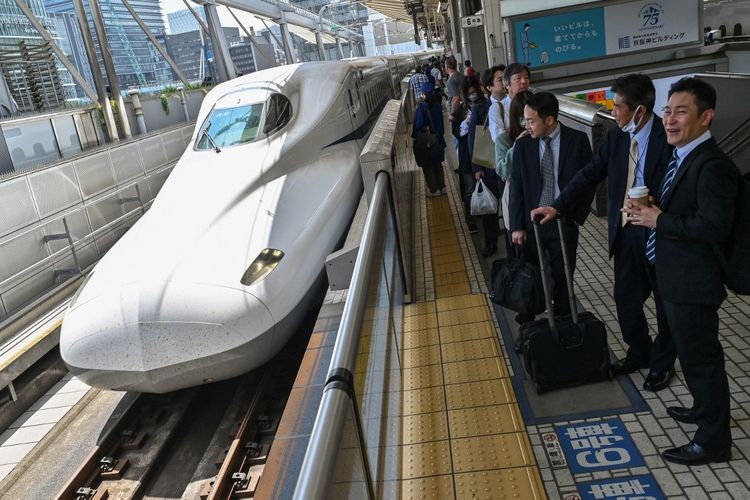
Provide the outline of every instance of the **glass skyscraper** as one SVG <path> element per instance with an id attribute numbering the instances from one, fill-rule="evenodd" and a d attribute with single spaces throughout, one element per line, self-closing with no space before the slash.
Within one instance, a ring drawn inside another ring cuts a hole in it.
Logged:
<path id="1" fill-rule="evenodd" d="M 138 87 L 160 86 L 175 81 L 171 69 L 151 43 L 120 0 L 98 0 L 101 10 L 116 72 L 122 89 Z M 165 27 L 163 22 L 159 0 L 130 0 L 130 3 L 154 36 L 164 44 L 165 36 Z M 46 9 L 51 13 L 75 13 L 73 3 L 69 0 L 45 0 Z M 96 36 L 88 5 L 85 6 L 90 30 L 98 47 Z M 101 60 L 101 53 L 97 53 L 102 73 L 106 77 Z"/>

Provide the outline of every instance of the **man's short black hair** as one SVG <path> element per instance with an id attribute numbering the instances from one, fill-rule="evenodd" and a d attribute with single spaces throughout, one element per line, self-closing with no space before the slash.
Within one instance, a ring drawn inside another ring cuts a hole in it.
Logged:
<path id="1" fill-rule="evenodd" d="M 506 67 L 503 73 L 503 80 L 506 86 L 510 86 L 511 79 L 515 74 L 526 73 L 526 75 L 530 77 L 530 73 L 528 68 L 526 65 L 519 63 L 512 63 Z"/>
<path id="2" fill-rule="evenodd" d="M 488 87 L 492 87 L 493 83 L 493 77 L 494 73 L 491 69 L 487 69 L 482 72 L 481 77 L 481 82 L 483 86 Z"/>
<path id="3" fill-rule="evenodd" d="M 630 110 L 634 110 L 640 105 L 644 106 L 649 113 L 653 112 L 656 96 L 655 88 L 652 81 L 647 75 L 641 74 L 630 74 L 617 78 L 614 82 L 611 89 L 613 93 L 619 94 Z"/>
<path id="4" fill-rule="evenodd" d="M 492 86 L 492 80 L 494 80 L 494 76 L 496 72 L 500 72 L 503 73 L 506 68 L 507 67 L 503 64 L 499 64 L 499 65 L 492 66 L 489 70 L 490 71 L 491 79 L 490 83 L 485 85 L 488 86 Z"/>
<path id="5" fill-rule="evenodd" d="M 715 89 L 708 83 L 695 77 L 685 77 L 672 84 L 668 93 L 669 99 L 674 93 L 681 92 L 686 92 L 692 94 L 697 105 L 700 115 L 707 110 L 716 108 L 717 96 Z"/>
<path id="6" fill-rule="evenodd" d="M 547 92 L 539 92 L 528 97 L 525 105 L 536 111 L 540 118 L 543 120 L 550 116 L 554 117 L 557 121 L 559 113 L 559 103 L 554 94 Z"/>
<path id="7" fill-rule="evenodd" d="M 465 63 L 464 63 L 467 68 L 471 66 L 471 61 L 467 59 L 466 61 L 465 59 Z"/>

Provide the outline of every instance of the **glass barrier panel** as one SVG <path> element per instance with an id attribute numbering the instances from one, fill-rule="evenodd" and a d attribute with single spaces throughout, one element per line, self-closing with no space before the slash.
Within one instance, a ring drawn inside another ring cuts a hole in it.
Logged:
<path id="1" fill-rule="evenodd" d="M 330 497 L 335 500 L 363 500 L 369 497 L 365 477 L 363 456 L 354 416 L 354 404 L 349 399 L 348 414 L 345 424 L 336 460 L 334 476 L 330 491 Z"/>
<path id="2" fill-rule="evenodd" d="M 98 141 L 94 122 L 90 113 L 75 115 L 74 119 L 78 127 L 81 145 L 84 150 L 98 145 Z"/>
<path id="3" fill-rule="evenodd" d="M 62 152 L 62 157 L 69 157 L 81 152 L 82 149 L 77 130 L 72 116 L 65 116 L 53 118 L 54 127 L 57 135 L 57 141 Z"/>
<path id="4" fill-rule="evenodd" d="M 51 122 L 47 120 L 41 120 L 3 127 L 3 133 L 5 137 L 14 167 L 18 171 L 30 166 L 39 165 L 53 162 L 61 158 L 57 147 Z"/>

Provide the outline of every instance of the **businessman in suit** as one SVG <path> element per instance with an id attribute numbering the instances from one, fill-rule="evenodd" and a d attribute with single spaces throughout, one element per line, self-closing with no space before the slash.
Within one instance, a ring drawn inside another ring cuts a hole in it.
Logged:
<path id="1" fill-rule="evenodd" d="M 685 445 L 663 451 L 662 456 L 665 460 L 686 465 L 696 465 L 731 460 L 730 399 L 723 351 L 718 337 L 718 309 L 726 296 L 720 264 L 714 252 L 729 238 L 733 222 L 740 178 L 738 169 L 719 149 L 710 132 L 710 126 L 715 114 L 716 92 L 709 84 L 696 78 L 683 78 L 670 87 L 668 104 L 664 109 L 663 121 L 668 141 L 675 149 L 654 205 L 646 206 L 636 202 L 624 210 L 632 224 L 648 228 L 646 251 L 648 260 L 655 263 L 657 279 L 668 323 L 674 339 L 686 383 L 693 398 L 692 408 L 669 407 L 666 412 L 676 420 L 699 425 L 692 440 Z"/>
<path id="2" fill-rule="evenodd" d="M 654 115 L 655 89 L 649 77 L 641 74 L 631 74 L 619 78 L 613 83 L 614 103 L 612 114 L 619 126 L 609 131 L 605 142 L 594 157 L 593 161 L 580 171 L 549 207 L 540 207 L 532 212 L 532 216 L 544 215 L 543 224 L 563 213 L 583 194 L 594 191 L 600 182 L 607 178 L 609 255 L 614 258 L 614 296 L 621 332 L 628 347 L 627 356 L 613 364 L 615 374 L 627 374 L 642 368 L 650 369 L 643 386 L 645 390 L 658 391 L 668 386 L 673 376 L 676 352 L 658 291 L 654 266 L 645 257 L 646 229 L 630 223 L 620 210 L 627 204 L 627 190 L 636 186 L 647 186 L 650 193 L 657 193 L 673 149 L 667 142 L 661 119 Z M 646 300 L 653 291 L 657 310 L 658 332 L 652 343 L 643 307 Z"/>
<path id="3" fill-rule="evenodd" d="M 515 142 L 509 197 L 509 224 L 514 244 L 525 245 L 528 240 L 527 254 L 538 259 L 532 221 L 530 215 L 531 211 L 541 205 L 550 205 L 580 169 L 590 162 L 593 154 L 587 135 L 558 123 L 559 104 L 555 96 L 547 91 L 530 96 L 524 109 L 524 117 L 528 134 Z M 550 224 L 540 227 L 541 245 L 548 255 L 554 284 L 553 295 L 555 315 L 570 314 L 570 309 L 560 237 L 556 225 Z M 580 197 L 562 217 L 564 235 L 573 271 L 578 241 L 578 226 L 584 222 L 590 209 L 593 194 Z M 533 320 L 533 316 L 520 316 L 516 317 L 519 323 Z"/>

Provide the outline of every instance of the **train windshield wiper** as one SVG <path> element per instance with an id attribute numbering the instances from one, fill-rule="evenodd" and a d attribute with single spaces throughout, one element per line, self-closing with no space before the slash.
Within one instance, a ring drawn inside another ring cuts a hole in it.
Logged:
<path id="1" fill-rule="evenodd" d="M 202 132 L 202 136 L 206 137 L 213 147 L 213 148 L 216 153 L 220 153 L 222 151 L 221 150 L 213 138 L 208 132 L 208 127 L 205 127 Z"/>

